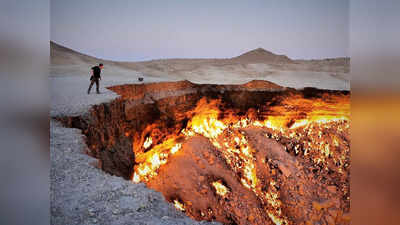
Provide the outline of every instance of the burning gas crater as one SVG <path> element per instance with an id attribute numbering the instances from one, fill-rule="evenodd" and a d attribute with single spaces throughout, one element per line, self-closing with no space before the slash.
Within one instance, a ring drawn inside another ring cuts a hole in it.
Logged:
<path id="1" fill-rule="evenodd" d="M 200 98 L 193 109 L 186 112 L 179 112 L 177 117 L 183 122 L 166 128 L 164 123 L 156 121 L 146 126 L 144 130 L 133 139 L 133 150 L 135 154 L 135 164 L 132 178 L 133 182 L 144 182 L 149 187 L 163 193 L 167 200 L 174 203 L 175 207 L 196 220 L 216 220 L 226 224 L 314 224 L 318 221 L 322 224 L 350 224 L 350 219 L 348 215 L 350 205 L 349 194 L 350 161 L 349 120 L 350 109 L 349 95 L 326 93 L 308 99 L 300 93 L 293 93 L 282 97 L 277 97 L 264 102 L 256 108 L 249 108 L 245 111 L 231 107 L 220 98 Z"/>
<path id="2" fill-rule="evenodd" d="M 266 81 L 254 81 L 241 85 L 201 85 L 183 81 L 177 82 L 114 86 L 109 88 L 122 96 L 112 102 L 95 105 L 86 116 L 60 119 L 68 126 L 80 128 L 85 135 L 89 154 L 99 159 L 99 167 L 105 171 L 138 182 L 144 182 L 148 187 L 158 191 L 179 210 L 196 220 L 213 220 L 229 224 L 349 224 L 350 196 L 350 145 L 349 132 L 350 92 L 312 89 L 297 90 L 285 88 Z"/>

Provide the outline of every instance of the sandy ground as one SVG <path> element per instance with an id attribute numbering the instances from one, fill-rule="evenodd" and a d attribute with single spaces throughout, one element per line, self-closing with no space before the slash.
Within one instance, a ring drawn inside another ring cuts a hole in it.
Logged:
<path id="1" fill-rule="evenodd" d="M 196 222 L 179 212 L 170 204 L 165 201 L 161 194 L 147 188 L 142 184 L 134 184 L 119 177 L 111 176 L 93 166 L 95 160 L 84 153 L 87 147 L 80 131 L 76 129 L 66 128 L 52 118 L 50 122 L 51 186 L 51 224 L 152 224 L 217 224 L 205 222 Z M 137 79 L 140 75 L 147 82 L 173 81 L 186 79 L 198 83 L 241 84 L 255 79 L 272 81 L 280 85 L 298 88 L 310 86 L 326 89 L 350 89 L 349 77 L 340 69 L 333 69 L 329 68 L 322 72 L 299 70 L 298 66 L 294 69 L 282 68 L 278 65 L 256 64 L 237 65 L 206 62 L 201 61 L 200 65 L 182 62 L 176 63 L 172 66 L 168 64 L 162 65 L 156 62 L 156 67 L 152 66 L 127 64 L 123 64 L 101 60 L 106 65 L 102 75 L 100 94 L 95 94 L 95 86 L 89 96 L 86 92 L 89 84 L 89 68 L 100 61 L 96 59 L 63 49 L 53 52 L 53 45 L 49 80 L 51 101 L 50 117 L 85 115 L 93 105 L 111 101 L 119 96 L 105 87 L 119 84 L 132 83 L 139 83 Z M 303 65 L 303 69 L 311 68 Z M 170 68 L 168 72 L 166 67 Z"/>

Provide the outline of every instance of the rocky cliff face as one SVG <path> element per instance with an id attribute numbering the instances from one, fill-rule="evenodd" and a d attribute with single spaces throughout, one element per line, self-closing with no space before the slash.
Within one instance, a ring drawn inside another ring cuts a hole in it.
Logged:
<path id="1" fill-rule="evenodd" d="M 168 133 L 168 128 L 176 124 L 184 123 L 181 113 L 193 109 L 199 99 L 206 95 L 216 96 L 221 95 L 230 100 L 235 105 L 244 109 L 265 98 L 263 91 L 268 91 L 271 98 L 274 91 L 283 91 L 287 88 L 265 81 L 254 81 L 241 85 L 199 85 L 186 81 L 174 82 L 154 83 L 139 85 L 121 85 L 108 88 L 119 94 L 120 98 L 110 103 L 105 103 L 93 106 L 89 113 L 83 116 L 58 118 L 65 126 L 81 129 L 86 138 L 88 149 L 88 154 L 99 159 L 99 167 L 105 171 L 115 175 L 123 177 L 126 179 L 131 179 L 135 160 L 134 149 L 132 143 L 135 138 L 145 129 L 147 125 L 158 121 L 166 127 L 164 132 Z"/>

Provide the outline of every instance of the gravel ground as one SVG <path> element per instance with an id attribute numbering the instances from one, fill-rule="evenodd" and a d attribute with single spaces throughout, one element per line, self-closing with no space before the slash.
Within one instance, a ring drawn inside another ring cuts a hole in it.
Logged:
<path id="1" fill-rule="evenodd" d="M 137 77 L 142 76 L 137 73 L 129 75 L 115 75 L 110 71 L 105 71 L 102 75 L 102 79 L 100 82 L 100 94 L 96 94 L 96 84 L 93 85 L 90 95 L 87 94 L 87 90 L 90 83 L 89 76 L 77 75 L 74 74 L 61 76 L 49 76 L 51 103 L 50 116 L 54 117 L 57 116 L 62 116 L 81 115 L 88 111 L 91 106 L 105 102 L 109 102 L 119 96 L 117 94 L 105 88 L 110 86 L 131 83 L 139 83 Z M 177 79 L 171 78 L 147 77 L 146 75 L 144 82 L 173 81 Z"/>

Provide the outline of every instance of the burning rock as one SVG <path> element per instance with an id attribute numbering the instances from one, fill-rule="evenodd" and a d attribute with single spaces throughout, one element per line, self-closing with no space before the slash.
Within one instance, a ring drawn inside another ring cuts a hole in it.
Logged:
<path id="1" fill-rule="evenodd" d="M 213 187 L 214 186 L 216 193 L 222 197 L 226 197 L 226 196 L 229 191 L 227 187 L 224 184 L 223 185 L 219 179 L 218 181 L 212 182 Z"/>

